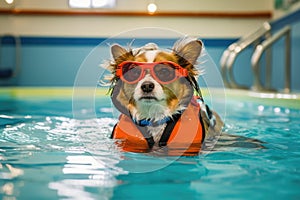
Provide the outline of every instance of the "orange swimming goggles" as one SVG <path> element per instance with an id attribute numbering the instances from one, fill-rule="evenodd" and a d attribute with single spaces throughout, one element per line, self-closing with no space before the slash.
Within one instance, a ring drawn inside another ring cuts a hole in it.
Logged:
<path id="1" fill-rule="evenodd" d="M 151 63 L 141 62 L 129 61 L 125 61 L 118 65 L 116 72 L 116 76 L 120 77 L 123 81 L 128 83 L 130 84 L 134 84 L 141 80 L 141 79 L 145 77 L 146 73 L 146 70 L 148 70 L 152 77 L 157 81 L 162 84 L 168 84 L 172 82 L 181 77 L 186 77 L 188 76 L 188 72 L 187 70 L 176 63 L 170 61 L 156 62 Z"/>

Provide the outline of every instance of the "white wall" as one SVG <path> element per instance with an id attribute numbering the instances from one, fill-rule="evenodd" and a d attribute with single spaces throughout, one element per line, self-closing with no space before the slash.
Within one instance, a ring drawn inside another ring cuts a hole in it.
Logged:
<path id="1" fill-rule="evenodd" d="M 252 31 L 262 24 L 267 19 L 257 18 L 239 18 L 223 18 L 189 17 L 156 17 L 150 16 L 138 17 L 104 16 L 49 16 L 27 15 L 0 15 L 0 34 L 9 33 L 21 35 L 46 36 L 64 36 L 87 37 L 108 37 L 130 29 L 145 27 L 160 27 L 173 29 L 188 35 L 210 38 L 222 38 L 226 37 L 233 38 L 239 37 Z M 273 11 L 273 0 L 183 0 L 156 0 L 155 2 L 158 6 L 158 11 L 168 12 L 170 11 L 179 12 L 246 12 Z M 4 0 L 0 0 L 0 8 L 10 7 L 17 9 L 60 10 L 71 10 L 68 6 L 68 0 L 16 0 L 12 6 L 7 6 L 4 2 Z M 154 0 L 117 0 L 117 7 L 112 10 L 121 11 L 146 11 L 147 4 Z"/>
<path id="2" fill-rule="evenodd" d="M 147 6 L 150 2 L 154 2 L 158 5 L 158 9 L 164 11 L 269 11 L 273 9 L 273 0 L 209 0 L 116 0 L 116 7 L 113 9 L 118 11 L 122 10 L 131 11 L 141 11 L 146 10 Z M 69 9 L 68 0 L 15 0 L 14 4 L 9 7 L 13 7 L 23 9 Z M 0 7 L 7 5 L 4 0 L 0 0 Z"/>

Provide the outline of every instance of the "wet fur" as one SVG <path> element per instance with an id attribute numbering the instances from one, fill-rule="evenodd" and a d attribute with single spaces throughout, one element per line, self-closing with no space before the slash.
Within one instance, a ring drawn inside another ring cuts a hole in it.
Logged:
<path id="1" fill-rule="evenodd" d="M 152 121 L 157 121 L 168 116 L 170 117 L 175 114 L 185 109 L 194 94 L 194 88 L 190 80 L 200 74 L 195 67 L 197 60 L 201 53 L 202 47 L 202 42 L 193 38 L 186 37 L 177 41 L 170 52 L 159 50 L 156 44 L 150 43 L 138 49 L 126 49 L 116 44 L 111 46 L 111 51 L 113 58 L 109 66 L 114 77 L 111 79 L 112 89 L 112 99 L 116 107 L 123 113 L 132 116 L 135 120 L 148 119 Z M 137 101 L 135 97 L 141 83 L 131 84 L 124 83 L 116 75 L 117 66 L 124 61 L 150 62 L 167 61 L 171 61 L 177 63 L 188 70 L 188 80 L 185 78 L 181 78 L 167 85 L 162 85 L 156 82 L 154 79 L 152 81 L 150 74 L 145 76 L 141 81 L 147 78 L 151 81 L 155 82 L 156 86 L 159 90 L 158 101 Z M 209 142 L 218 140 L 222 131 L 223 123 L 219 115 L 213 111 L 213 113 L 216 119 L 216 125 L 211 127 L 208 119 L 206 113 L 200 112 L 202 122 L 203 122 L 206 134 L 204 146 L 207 140 Z M 167 124 L 163 124 L 155 127 L 148 126 L 147 129 L 148 133 L 153 136 L 155 142 L 158 142 Z M 226 134 L 222 134 L 223 138 L 235 138 L 237 137 Z"/>
<path id="2" fill-rule="evenodd" d="M 124 61 L 150 62 L 169 61 L 177 63 L 188 70 L 189 76 L 190 79 L 196 75 L 197 75 L 197 71 L 194 66 L 201 52 L 202 44 L 199 40 L 188 38 L 180 40 L 176 42 L 171 52 L 162 51 L 154 44 L 148 44 L 141 48 L 136 50 L 128 49 L 128 50 L 116 44 L 111 47 L 112 56 L 114 58 L 110 65 L 111 70 L 114 76 L 112 80 L 114 87 L 118 86 L 118 90 L 113 95 L 118 104 L 124 112 L 128 111 L 131 116 L 136 120 L 147 119 L 154 122 L 173 115 L 185 109 L 189 102 L 194 92 L 194 90 L 189 81 L 185 78 L 181 78 L 169 84 L 163 85 L 156 82 L 150 75 L 146 75 L 141 81 L 135 84 L 128 84 L 121 81 L 115 75 L 117 66 Z M 139 95 L 138 91 L 143 81 L 150 81 L 154 83 L 156 91 L 151 94 L 157 98 L 157 101 L 137 100 Z M 166 125 L 165 124 L 155 127 L 147 127 L 149 133 L 153 136 L 155 141 L 158 141 Z"/>
<path id="3" fill-rule="evenodd" d="M 111 49 L 114 60 L 112 62 L 110 66 L 111 70 L 114 75 L 112 82 L 113 84 L 118 81 L 121 81 L 115 75 L 116 69 L 118 65 L 124 61 L 151 62 L 166 61 L 170 61 L 175 62 L 184 67 L 188 69 L 189 77 L 195 76 L 197 72 L 194 67 L 195 62 L 200 54 L 202 46 L 201 42 L 197 40 L 193 40 L 189 41 L 181 40 L 181 42 L 177 42 L 174 46 L 172 52 L 168 52 L 158 51 L 157 46 L 151 43 L 152 48 L 145 46 L 146 51 L 141 53 L 141 50 L 134 51 L 130 49 L 128 50 L 118 45 L 113 45 Z M 181 105 L 180 103 L 191 97 L 193 93 L 193 88 L 190 87 L 183 78 L 181 78 L 169 84 L 165 85 L 160 85 L 165 95 L 165 101 L 170 111 L 170 116 L 182 109 L 179 105 Z M 139 83 L 133 84 L 122 83 L 120 93 L 116 97 L 118 101 L 132 113 L 137 106 L 136 101 L 132 98 L 137 87 Z M 157 51 L 155 56 L 153 60 L 147 60 L 147 55 L 148 51 Z M 158 119 L 151 119 L 154 120 L 160 120 Z M 187 50 L 190 53 L 186 53 Z M 185 56 L 185 60 L 182 56 Z"/>

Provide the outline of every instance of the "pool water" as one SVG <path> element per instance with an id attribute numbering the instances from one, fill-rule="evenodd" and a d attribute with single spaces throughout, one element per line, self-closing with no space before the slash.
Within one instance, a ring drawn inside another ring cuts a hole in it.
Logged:
<path id="1" fill-rule="evenodd" d="M 259 103 L 249 100 L 227 99 L 226 108 L 225 131 L 232 134 L 260 140 L 265 148 L 255 148 L 229 143 L 221 148 L 206 154 L 193 157 L 182 157 L 178 158 L 149 156 L 149 155 L 120 152 L 113 141 L 109 137 L 112 129 L 117 120 L 112 113 L 111 104 L 109 98 L 105 97 L 98 99 L 95 107 L 97 118 L 73 119 L 72 99 L 67 97 L 52 98 L 46 97 L 6 97 L 0 99 L 0 199 L 130 199 L 296 199 L 300 199 L 300 110 L 291 108 Z M 75 112 L 86 114 L 93 111 L 83 109 Z"/>

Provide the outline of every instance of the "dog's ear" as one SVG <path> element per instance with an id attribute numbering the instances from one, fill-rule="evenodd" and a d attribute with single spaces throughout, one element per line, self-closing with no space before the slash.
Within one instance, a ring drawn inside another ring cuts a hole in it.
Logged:
<path id="1" fill-rule="evenodd" d="M 114 105 L 120 112 L 128 116 L 130 116 L 130 114 L 128 108 L 123 104 L 121 102 L 119 99 L 120 99 L 120 95 L 122 100 L 123 99 L 122 96 L 124 97 L 124 92 L 122 90 L 122 83 L 121 81 L 117 81 L 114 87 L 113 88 L 111 95 L 111 98 Z M 129 102 L 125 100 L 125 104 L 129 104 Z"/>
<path id="2" fill-rule="evenodd" d="M 190 65 L 194 65 L 199 57 L 203 46 L 201 41 L 197 39 L 188 37 L 184 37 L 176 42 L 173 47 L 173 53 L 178 57 L 178 61 L 180 65 L 184 67 Z"/>
<path id="3" fill-rule="evenodd" d="M 117 44 L 115 44 L 111 46 L 111 52 L 113 57 L 115 61 L 122 60 L 126 60 L 126 58 L 130 52 L 129 52 L 124 48 L 121 46 Z"/>

